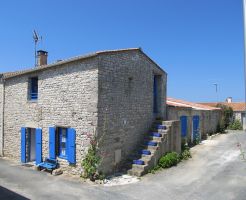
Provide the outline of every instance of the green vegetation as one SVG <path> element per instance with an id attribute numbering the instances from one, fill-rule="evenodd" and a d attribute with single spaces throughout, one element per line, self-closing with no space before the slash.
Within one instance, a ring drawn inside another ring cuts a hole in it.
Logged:
<path id="1" fill-rule="evenodd" d="M 180 161 L 180 157 L 178 153 L 174 152 L 170 152 L 172 153 L 167 153 L 167 154 L 160 158 L 158 165 L 162 168 L 169 168 L 169 167 L 177 165 Z"/>
<path id="2" fill-rule="evenodd" d="M 238 120 L 234 120 L 228 127 L 228 129 L 233 130 L 242 130 L 243 128 L 240 121 Z"/>
<path id="3" fill-rule="evenodd" d="M 82 161 L 82 165 L 84 172 L 82 176 L 84 177 L 82 178 L 88 178 L 93 181 L 99 178 L 99 173 L 97 173 L 97 168 L 99 164 L 100 160 L 100 158 L 97 154 L 96 145 L 91 145 L 86 156 Z"/>
<path id="4" fill-rule="evenodd" d="M 222 112 L 222 116 L 220 121 L 217 126 L 217 132 L 222 133 L 224 133 L 226 129 L 227 129 L 230 124 L 232 120 L 233 115 L 233 111 L 231 107 L 221 104 L 217 104 L 217 106 L 215 107 L 221 108 Z"/>
<path id="5" fill-rule="evenodd" d="M 184 141 L 182 141 L 182 152 L 179 154 L 175 152 L 173 152 L 167 153 L 160 158 L 158 163 L 151 171 L 150 169 L 150 173 L 154 173 L 159 170 L 163 168 L 169 168 L 176 165 L 183 160 L 187 160 L 192 157 L 190 151 L 190 149 L 187 144 L 184 143 Z"/>

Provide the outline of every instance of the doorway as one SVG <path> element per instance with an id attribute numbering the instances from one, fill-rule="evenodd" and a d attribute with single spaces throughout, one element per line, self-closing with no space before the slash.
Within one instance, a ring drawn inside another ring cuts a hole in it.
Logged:
<path id="1" fill-rule="evenodd" d="M 21 162 L 23 163 L 30 162 L 34 162 L 35 160 L 36 165 L 42 162 L 42 129 L 40 128 L 30 128 L 22 127 L 21 130 Z"/>
<path id="2" fill-rule="evenodd" d="M 36 159 L 36 138 L 35 129 L 31 128 L 29 128 L 28 131 L 28 135 L 30 139 L 28 140 L 30 140 L 29 149 L 29 162 L 35 161 Z"/>

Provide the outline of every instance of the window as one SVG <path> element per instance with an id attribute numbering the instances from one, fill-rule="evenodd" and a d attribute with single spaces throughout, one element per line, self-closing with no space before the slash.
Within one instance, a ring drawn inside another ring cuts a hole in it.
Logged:
<path id="1" fill-rule="evenodd" d="M 58 154 L 56 154 L 60 157 L 66 158 L 67 154 L 67 129 L 65 128 L 58 128 Z"/>
<path id="2" fill-rule="evenodd" d="M 74 128 L 54 127 L 49 127 L 49 158 L 54 159 L 56 159 L 57 156 L 61 158 L 66 159 L 69 163 L 70 164 L 75 164 L 76 162 L 76 142 L 75 144 L 76 138 L 76 132 Z"/>
<path id="3" fill-rule="evenodd" d="M 29 100 L 37 100 L 38 98 L 38 77 L 33 77 L 29 79 Z"/>

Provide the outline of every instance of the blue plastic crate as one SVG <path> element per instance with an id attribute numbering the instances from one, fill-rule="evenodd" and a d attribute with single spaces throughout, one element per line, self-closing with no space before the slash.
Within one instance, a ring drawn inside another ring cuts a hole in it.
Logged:
<path id="1" fill-rule="evenodd" d="M 154 142 L 151 141 L 144 143 L 149 146 L 157 146 L 157 142 Z"/>
<path id="2" fill-rule="evenodd" d="M 161 129 L 166 130 L 166 126 L 164 125 L 156 125 L 157 130 L 158 129 Z"/>
<path id="3" fill-rule="evenodd" d="M 142 160 L 133 160 L 133 164 L 140 165 L 144 165 L 144 161 Z"/>
<path id="4" fill-rule="evenodd" d="M 162 135 L 160 133 L 156 132 L 152 132 L 150 135 L 154 137 L 162 137 Z"/>
<path id="5" fill-rule="evenodd" d="M 151 152 L 148 150 L 140 150 L 139 153 L 142 154 L 147 155 L 151 155 Z"/>

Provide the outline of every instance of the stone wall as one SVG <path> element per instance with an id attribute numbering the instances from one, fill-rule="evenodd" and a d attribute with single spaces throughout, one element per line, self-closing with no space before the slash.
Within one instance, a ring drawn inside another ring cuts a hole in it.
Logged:
<path id="1" fill-rule="evenodd" d="M 3 156 L 3 145 L 2 147 L 3 143 L 3 125 L 2 127 L 3 123 L 3 102 L 4 90 L 4 86 L 2 78 L 0 76 L 0 156 Z"/>
<path id="2" fill-rule="evenodd" d="M 192 120 L 193 116 L 198 115 L 200 119 L 199 127 L 200 131 L 200 137 L 201 139 L 205 139 L 207 135 L 207 134 L 216 133 L 217 129 L 217 126 L 221 117 L 221 111 L 219 110 L 197 110 L 190 108 L 182 107 L 178 107 L 168 106 L 168 119 L 171 120 L 180 120 L 181 115 L 182 116 L 187 116 L 187 122 L 188 120 L 187 129 L 187 136 L 186 138 L 188 142 L 192 142 L 193 141 L 192 134 L 192 128 L 193 124 Z"/>
<path id="3" fill-rule="evenodd" d="M 164 100 L 166 97 L 166 73 L 160 69 L 143 54 L 138 51 L 133 52 L 122 52 L 116 54 L 112 53 L 100 57 L 99 78 L 99 101 L 98 105 L 99 127 L 98 126 L 99 133 L 102 138 L 101 143 L 103 147 L 101 153 L 103 158 L 101 167 L 101 171 L 107 174 L 117 170 L 121 165 L 138 147 L 138 146 L 142 141 L 145 133 L 149 131 L 155 117 L 164 117 L 166 109 Z M 160 75 L 158 82 L 159 85 L 158 90 L 160 100 L 158 106 L 159 113 L 155 115 L 153 113 L 153 81 L 154 75 Z"/>
<path id="4" fill-rule="evenodd" d="M 94 135 L 97 125 L 98 79 L 98 62 L 96 58 L 87 60 L 70 62 L 70 63 L 48 69 L 35 73 L 22 75 L 17 77 L 7 79 L 6 84 L 5 93 L 6 99 L 4 119 L 4 134 L 5 138 L 4 151 L 5 155 L 14 159 L 20 160 L 20 131 L 21 127 L 25 127 L 42 128 L 43 136 L 43 157 L 47 157 L 49 151 L 48 146 L 49 142 L 48 131 L 48 126 L 56 126 L 71 127 L 76 130 L 76 167 L 70 167 L 66 161 L 61 162 L 63 167 L 65 167 L 65 171 L 74 174 L 79 174 L 81 170 L 81 160 L 89 146 L 90 142 L 88 134 Z M 34 76 L 38 76 L 39 96 L 37 102 L 32 102 L 28 100 L 28 79 Z"/>

